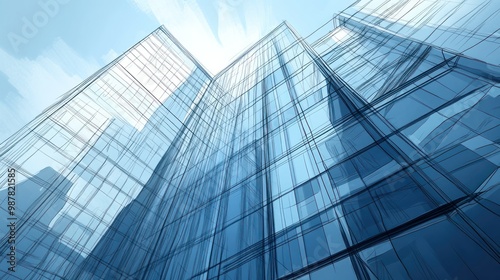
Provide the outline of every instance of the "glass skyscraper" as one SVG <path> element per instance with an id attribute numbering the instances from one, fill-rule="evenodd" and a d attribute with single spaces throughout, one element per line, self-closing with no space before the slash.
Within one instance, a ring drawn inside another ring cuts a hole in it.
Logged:
<path id="1" fill-rule="evenodd" d="M 0 146 L 0 165 L 3 170 L 0 209 L 5 223 L 15 222 L 15 229 L 1 226 L 1 279 L 458 279 L 497 279 L 500 274 L 500 173 L 498 169 L 500 162 L 500 68 L 496 62 L 475 58 L 405 36 L 412 33 L 376 17 L 340 14 L 305 40 L 284 22 L 213 77 L 161 26 L 121 56 L 67 93 L 64 97 Z M 7 186 L 9 175 L 15 173 L 15 196 Z M 10 197 L 15 197 L 15 209 L 9 208 Z M 11 252 L 15 253 L 14 264 L 9 263 Z M 444 36 L 448 30 L 434 29 Z"/>

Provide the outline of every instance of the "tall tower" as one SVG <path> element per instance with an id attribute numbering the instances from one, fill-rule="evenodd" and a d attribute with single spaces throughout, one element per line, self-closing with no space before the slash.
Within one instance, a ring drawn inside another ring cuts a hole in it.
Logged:
<path id="1" fill-rule="evenodd" d="M 408 37 L 375 20 L 340 14 L 311 41 L 302 39 L 286 22 L 278 26 L 219 73 L 212 77 L 162 26 L 79 86 L 0 146 L 1 169 L 13 168 L 17 171 L 16 272 L 0 272 L 11 279 L 278 279 L 494 279 L 500 270 L 498 189 L 499 183 L 499 95 L 500 67 Z M 2 252 L 9 253 L 8 230 L 2 227 Z M 6 212 L 7 188 L 0 191 L 1 211 Z"/>

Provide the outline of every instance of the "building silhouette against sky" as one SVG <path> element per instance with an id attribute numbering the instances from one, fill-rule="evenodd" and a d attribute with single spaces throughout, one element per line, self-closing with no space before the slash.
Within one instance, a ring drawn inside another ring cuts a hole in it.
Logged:
<path id="1" fill-rule="evenodd" d="M 500 68 L 495 60 L 488 61 L 488 47 L 475 58 L 410 37 L 413 27 L 359 13 L 339 14 L 305 40 L 284 22 L 213 77 L 161 26 L 106 67 L 95 73 L 0 146 L 1 170 L 17 169 L 16 272 L 7 271 L 8 263 L 2 260 L 1 279 L 366 279 L 495 279 L 500 273 L 499 165 L 500 115 Z M 498 48 L 496 38 L 438 27 L 433 28 L 445 46 L 450 38 Z M 10 252 L 6 226 L 1 228 L 1 256 Z M 7 188 L 0 190 L 2 217 L 7 216 Z"/>

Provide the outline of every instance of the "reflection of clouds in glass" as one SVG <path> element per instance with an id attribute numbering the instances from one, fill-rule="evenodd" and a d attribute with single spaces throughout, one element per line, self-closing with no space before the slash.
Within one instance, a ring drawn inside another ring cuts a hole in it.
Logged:
<path id="1" fill-rule="evenodd" d="M 500 64 L 497 45 L 499 41 L 498 34 L 498 15 L 500 11 L 500 1 L 482 0 L 444 0 L 440 1 L 434 0 L 410 0 L 404 1 L 390 0 L 383 3 L 377 1 L 361 0 L 353 7 L 361 12 L 354 16 L 373 24 L 403 37 L 407 37 L 473 58 L 486 61 L 490 64 Z M 383 20 L 374 20 L 375 16 Z"/>
<path id="2" fill-rule="evenodd" d="M 339 27 L 333 31 L 331 37 L 336 43 L 340 43 L 344 41 L 349 38 L 350 34 L 350 32 L 348 29 L 341 27 Z"/>

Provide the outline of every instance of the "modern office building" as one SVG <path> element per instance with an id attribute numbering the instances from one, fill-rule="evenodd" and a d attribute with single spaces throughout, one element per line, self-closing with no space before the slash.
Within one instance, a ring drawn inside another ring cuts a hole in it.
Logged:
<path id="1" fill-rule="evenodd" d="M 496 62 L 478 59 L 405 36 L 413 30 L 372 16 L 339 14 L 305 41 L 286 22 L 280 25 L 213 77 L 162 26 L 107 66 L 90 77 L 0 146 L 0 170 L 16 169 L 15 209 L 8 209 L 7 171 L 3 171 L 0 205 L 5 224 L 15 220 L 15 243 L 9 227 L 1 226 L 1 279 L 438 279 L 497 279 L 500 274 L 500 166 L 500 68 Z M 14 265 L 8 263 L 12 250 L 16 253 Z M 449 30 L 433 29 L 444 37 Z"/>

